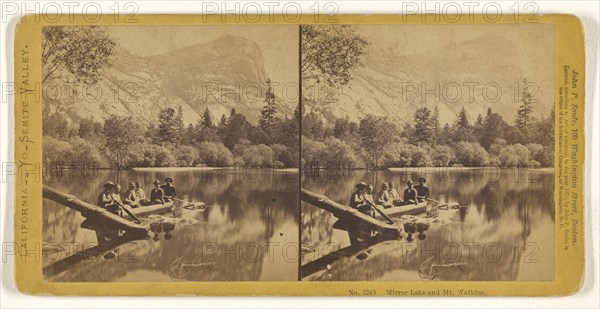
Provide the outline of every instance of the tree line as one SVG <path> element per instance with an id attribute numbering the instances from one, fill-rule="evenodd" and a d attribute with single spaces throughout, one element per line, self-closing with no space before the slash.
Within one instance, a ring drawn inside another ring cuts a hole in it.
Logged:
<path id="1" fill-rule="evenodd" d="M 252 124 L 246 117 L 232 108 L 228 116 L 224 114 L 217 123 L 207 107 L 196 123 L 184 125 L 182 108 L 167 107 L 161 110 L 155 121 L 145 128 L 131 117 L 111 115 L 102 123 L 97 122 L 90 118 L 79 119 L 77 123 L 70 123 L 67 116 L 59 112 L 44 112 L 43 121 L 43 164 L 61 167 L 74 166 L 85 168 L 101 167 L 123 169 L 134 167 L 179 167 L 202 166 L 225 167 L 231 166 L 284 168 L 289 167 L 299 167 L 299 123 L 300 113 L 298 105 L 292 117 L 282 117 L 278 115 L 272 88 L 268 87 L 263 108 L 257 125 Z"/>
<path id="2" fill-rule="evenodd" d="M 493 166 L 504 167 L 552 167 L 554 163 L 554 107 L 549 116 L 536 119 L 533 115 L 531 95 L 523 94 L 514 125 L 507 122 L 489 107 L 485 115 L 479 115 L 474 122 L 469 121 L 465 107 L 460 111 L 453 123 L 441 126 L 437 106 L 432 110 L 427 107 L 418 108 L 410 120 L 404 125 L 398 126 L 386 117 L 368 115 L 357 123 L 345 118 L 338 118 L 325 122 L 322 116 L 312 111 L 304 115 L 302 122 L 302 167 L 308 170 L 326 168 L 368 168 L 373 169 L 395 167 L 437 167 L 456 166 L 479 167 Z"/>

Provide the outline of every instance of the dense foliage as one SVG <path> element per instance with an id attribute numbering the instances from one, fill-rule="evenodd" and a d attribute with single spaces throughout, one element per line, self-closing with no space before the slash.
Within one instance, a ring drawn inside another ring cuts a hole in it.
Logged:
<path id="1" fill-rule="evenodd" d="M 79 166 L 90 168 L 106 167 L 122 169 L 134 167 L 203 166 L 223 167 L 230 166 L 283 168 L 288 167 L 299 167 L 299 106 L 292 118 L 286 117 L 282 118 L 277 115 L 272 90 L 266 93 L 265 107 L 261 112 L 259 124 L 255 125 L 249 122 L 246 117 L 232 109 L 228 117 L 224 115 L 219 122 L 215 121 L 207 108 L 197 123 L 184 126 L 182 109 L 166 108 L 160 111 L 155 123 L 146 128 L 141 126 L 131 118 L 112 115 L 102 123 L 89 119 L 80 119 L 77 124 L 60 112 L 45 110 L 43 118 L 43 152 L 44 164 L 62 167 L 67 166 Z"/>
<path id="2" fill-rule="evenodd" d="M 486 115 L 480 115 L 473 124 L 469 121 L 465 108 L 460 111 L 454 123 L 441 126 L 437 109 L 431 110 L 426 107 L 418 108 L 406 126 L 399 127 L 385 117 L 366 116 L 357 123 L 351 121 L 347 118 L 339 118 L 326 123 L 321 116 L 313 112 L 306 113 L 302 120 L 302 161 L 307 170 L 322 168 L 361 168 L 465 166 L 472 167 L 494 166 L 505 167 L 552 167 L 554 162 L 554 109 L 547 118 L 535 119 L 529 106 L 530 97 L 525 97 L 524 107 L 519 108 L 514 126 L 508 123 L 498 114 L 489 109 Z"/>
<path id="3" fill-rule="evenodd" d="M 110 58 L 115 52 L 117 45 L 115 41 L 110 38 L 105 29 L 95 26 L 77 27 L 51 26 L 42 28 L 43 39 L 42 46 L 42 58 L 43 82 L 55 73 L 66 73 L 77 80 L 87 83 L 96 83 L 100 76 L 99 70 L 104 67 L 110 66 Z"/>

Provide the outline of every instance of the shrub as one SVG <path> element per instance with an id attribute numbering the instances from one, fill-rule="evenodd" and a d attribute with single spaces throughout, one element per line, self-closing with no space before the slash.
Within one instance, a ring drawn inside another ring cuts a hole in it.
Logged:
<path id="1" fill-rule="evenodd" d="M 140 143 L 135 147 L 131 147 L 138 149 L 135 156 L 133 160 L 135 166 L 142 167 L 161 167 L 176 166 L 177 161 L 170 149 L 166 147 L 153 144 L 144 143 Z"/>
<path id="2" fill-rule="evenodd" d="M 327 146 L 322 142 L 316 141 L 306 137 L 302 137 L 302 142 L 301 155 L 304 162 L 303 166 L 310 169 L 311 168 L 320 167 L 322 163 L 320 162 L 321 158 L 320 156 L 322 152 Z"/>
<path id="3" fill-rule="evenodd" d="M 225 145 L 221 143 L 209 142 L 204 142 L 199 145 L 198 151 L 199 161 L 209 166 L 222 167 L 233 166 L 234 160 L 233 154 L 229 150 Z"/>
<path id="4" fill-rule="evenodd" d="M 295 165 L 294 163 L 295 161 L 296 163 L 298 154 L 296 153 L 292 153 L 288 147 L 284 145 L 280 144 L 273 144 L 270 146 L 273 151 L 274 155 L 274 159 L 285 166 L 291 167 Z"/>
<path id="5" fill-rule="evenodd" d="M 493 156 L 498 156 L 500 150 L 507 146 L 507 141 L 503 139 L 500 138 L 496 138 L 490 146 L 489 149 L 489 154 Z"/>
<path id="6" fill-rule="evenodd" d="M 498 158 L 502 167 L 522 167 L 526 166 L 530 160 L 530 151 L 524 146 L 520 144 L 513 144 L 515 145 L 510 145 L 503 148 L 499 151 Z"/>
<path id="7" fill-rule="evenodd" d="M 46 165 L 62 166 L 62 165 L 66 164 L 65 155 L 70 147 L 69 143 L 44 134 L 43 138 L 42 155 L 43 163 Z"/>
<path id="8" fill-rule="evenodd" d="M 431 149 L 430 154 L 433 166 L 442 167 L 449 166 L 452 161 L 455 160 L 455 153 L 453 149 L 449 146 L 437 145 Z"/>
<path id="9" fill-rule="evenodd" d="M 180 145 L 182 146 L 177 147 L 177 151 L 175 153 L 176 160 L 177 162 L 177 166 L 185 167 L 188 166 L 194 166 L 195 163 L 198 159 L 199 155 L 198 156 L 198 151 L 195 147 L 184 145 Z"/>
<path id="10" fill-rule="evenodd" d="M 357 166 L 358 162 L 358 158 L 357 157 L 350 146 L 344 142 L 334 137 L 329 137 L 324 142 L 325 147 L 317 154 L 319 161 L 327 167 L 332 168 L 348 168 Z"/>
<path id="11" fill-rule="evenodd" d="M 432 160 L 428 150 L 428 148 L 405 143 L 403 142 L 396 142 L 387 147 L 384 153 L 384 166 L 392 167 L 415 167 L 432 166 Z"/>
<path id="12" fill-rule="evenodd" d="M 455 148 L 456 160 L 464 166 L 469 167 L 477 167 L 486 166 L 489 162 L 489 155 L 485 149 L 482 146 L 475 142 L 459 142 Z"/>
<path id="13" fill-rule="evenodd" d="M 540 144 L 530 143 L 525 146 L 530 152 L 530 158 L 540 163 L 541 166 L 553 166 L 554 162 L 554 157 L 553 159 L 554 153 L 553 148 L 548 148 Z"/>
<path id="14" fill-rule="evenodd" d="M 99 152 L 95 145 L 88 141 L 78 137 L 76 137 L 69 140 L 70 147 L 68 149 L 64 154 L 66 162 L 64 163 L 70 164 L 77 167 L 86 168 L 90 168 L 107 167 L 107 162 L 103 156 Z"/>
<path id="15" fill-rule="evenodd" d="M 243 150 L 242 159 L 244 160 L 245 166 L 250 167 L 270 167 L 272 164 L 274 155 L 273 150 L 269 147 L 263 144 L 249 146 Z"/>

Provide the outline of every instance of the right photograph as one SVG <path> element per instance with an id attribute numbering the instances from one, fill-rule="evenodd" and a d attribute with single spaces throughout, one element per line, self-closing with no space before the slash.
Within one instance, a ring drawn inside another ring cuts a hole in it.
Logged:
<path id="1" fill-rule="evenodd" d="M 398 25 L 301 25 L 301 217 L 300 221 L 301 255 L 300 279 L 306 281 L 553 281 L 555 274 L 555 115 L 556 34 L 553 24 Z"/>

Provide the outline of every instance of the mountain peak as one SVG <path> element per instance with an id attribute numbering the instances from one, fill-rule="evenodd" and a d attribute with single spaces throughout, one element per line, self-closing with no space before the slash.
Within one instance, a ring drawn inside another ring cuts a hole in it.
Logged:
<path id="1" fill-rule="evenodd" d="M 265 69 L 263 54 L 260 46 L 253 41 L 236 35 L 226 35 L 210 41 L 169 51 L 165 53 L 151 56 L 141 56 L 133 54 L 123 49 L 119 49 L 112 66 L 103 71 L 103 77 L 101 82 L 103 97 L 93 104 L 68 104 L 59 101 L 51 103 L 58 109 L 73 109 L 73 113 L 83 118 L 92 117 L 98 120 L 106 119 L 109 114 L 124 115 L 132 115 L 143 124 L 154 122 L 161 108 L 183 106 L 186 123 L 194 123 L 207 107 L 217 120 L 223 114 L 228 114 L 232 107 L 252 121 L 256 122 L 263 104 L 261 97 L 265 94 L 260 89 L 251 94 L 257 87 L 244 88 L 247 84 L 263 85 L 267 79 Z M 117 83 L 129 86 L 125 90 L 129 95 L 124 95 L 115 100 L 112 91 Z M 206 84 L 218 85 L 220 93 L 212 90 L 212 96 L 207 96 Z M 281 103 L 278 111 L 289 115 L 293 111 Z M 242 95 L 260 99 L 248 103 Z"/>

